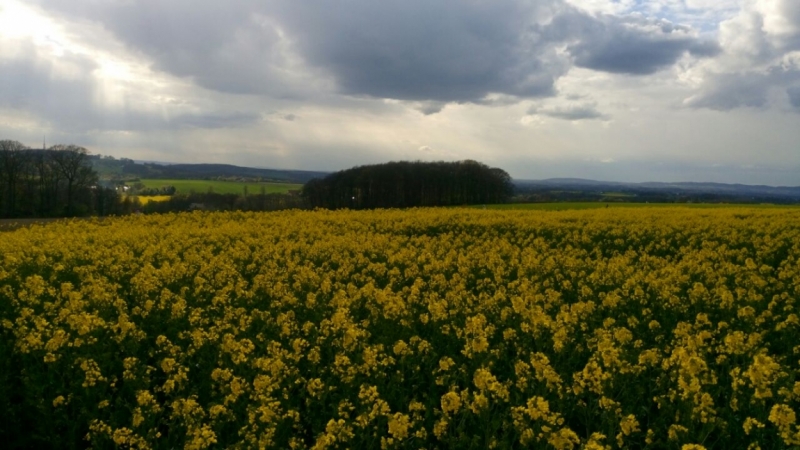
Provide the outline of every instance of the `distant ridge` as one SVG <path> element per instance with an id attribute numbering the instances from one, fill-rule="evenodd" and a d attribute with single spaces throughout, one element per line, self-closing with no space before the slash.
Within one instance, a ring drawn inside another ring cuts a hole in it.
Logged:
<path id="1" fill-rule="evenodd" d="M 170 164 L 162 167 L 168 172 L 178 175 L 208 177 L 224 177 L 231 176 L 271 178 L 277 180 L 282 180 L 304 183 L 313 178 L 323 177 L 328 174 L 324 172 L 297 170 L 267 169 L 237 166 L 226 164 Z"/>
<path id="2" fill-rule="evenodd" d="M 234 179 L 239 178 L 244 179 L 304 184 L 311 179 L 324 177 L 328 172 L 297 170 L 269 169 L 263 168 L 245 167 L 228 164 L 195 164 L 148 161 L 134 161 L 130 159 L 112 159 L 99 156 L 93 156 L 92 160 L 94 168 L 102 178 L 131 178 L 129 177 L 160 179 L 214 179 L 227 178 Z"/>
<path id="3" fill-rule="evenodd" d="M 565 177 L 536 180 L 522 179 L 512 180 L 518 196 L 527 197 L 534 201 L 590 200 L 607 201 L 672 201 L 761 202 L 800 203 L 800 186 L 780 186 L 733 184 L 706 182 L 619 182 Z M 135 161 L 126 158 L 116 159 L 93 155 L 92 159 L 95 169 L 104 178 L 132 177 L 162 179 L 206 179 L 235 178 L 303 184 L 314 178 L 323 178 L 331 172 L 246 167 L 227 164 L 216 164 L 206 163 L 194 164 L 153 161 Z M 610 199 L 611 193 L 617 195 L 617 199 Z"/>
<path id="4" fill-rule="evenodd" d="M 597 194 L 607 191 L 613 191 L 630 194 L 635 196 L 650 195 L 667 195 L 676 196 L 687 195 L 716 196 L 722 199 L 737 199 L 755 201 L 781 201 L 800 202 L 800 186 L 777 186 L 734 184 L 703 182 L 644 182 L 638 183 L 601 181 L 577 178 L 553 178 L 540 180 L 513 180 L 518 191 L 552 191 L 556 189 L 578 191 Z"/>
<path id="5" fill-rule="evenodd" d="M 548 178 L 550 179 L 536 180 L 514 180 L 514 183 L 527 184 L 559 185 L 557 186 L 566 185 L 583 185 L 587 186 L 602 185 L 621 185 L 626 184 L 621 182 L 609 182 L 578 178 Z"/>

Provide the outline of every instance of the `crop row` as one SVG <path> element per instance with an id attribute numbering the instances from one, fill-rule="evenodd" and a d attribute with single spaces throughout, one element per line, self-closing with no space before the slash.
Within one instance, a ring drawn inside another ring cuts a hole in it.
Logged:
<path id="1" fill-rule="evenodd" d="M 797 303 L 800 293 L 800 211 L 735 208 L 707 210 L 673 208 L 553 212 L 426 209 L 371 211 L 170 214 L 34 226 L 0 235 L 0 415 L 0 439 L 19 447 L 244 448 L 587 448 L 785 448 L 800 445 L 796 411 L 800 403 L 800 339 Z"/>

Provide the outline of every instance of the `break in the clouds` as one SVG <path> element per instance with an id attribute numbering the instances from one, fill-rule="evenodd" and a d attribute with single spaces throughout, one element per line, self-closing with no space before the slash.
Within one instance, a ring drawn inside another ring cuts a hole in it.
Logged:
<path id="1" fill-rule="evenodd" d="M 795 0 L 652 0 L 442 0 L 370 1 L 189 1 L 3 0 L 0 4 L 0 134 L 32 144 L 42 133 L 92 147 L 93 152 L 136 158 L 333 170 L 357 164 L 399 159 L 477 159 L 506 168 L 515 176 L 560 176 L 586 172 L 586 161 L 606 161 L 597 176 L 630 181 L 644 173 L 657 174 L 659 166 L 742 167 L 729 172 L 736 182 L 749 167 L 762 167 L 754 179 L 765 184 L 800 184 L 800 176 L 766 167 L 800 167 L 800 157 L 792 146 L 798 135 L 793 122 L 800 114 L 800 4 Z M 654 169 L 630 172 L 631 160 L 639 168 L 651 161 Z M 680 135 L 681 147 L 666 137 Z"/>
<path id="2" fill-rule="evenodd" d="M 743 107 L 765 108 L 783 103 L 795 104 L 792 94 L 800 85 L 800 2 L 793 0 L 757 0 L 744 2 L 740 11 L 733 17 L 720 23 L 719 38 L 724 54 L 703 69 L 698 92 L 685 101 L 690 106 L 726 110 Z"/>

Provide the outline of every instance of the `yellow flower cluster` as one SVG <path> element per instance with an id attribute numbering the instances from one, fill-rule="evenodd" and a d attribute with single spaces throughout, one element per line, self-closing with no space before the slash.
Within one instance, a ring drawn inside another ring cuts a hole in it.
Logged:
<path id="1" fill-rule="evenodd" d="M 452 209 L 171 214 L 56 223 L 0 234 L 0 352 L 7 388 L 0 390 L 0 410 L 20 447 L 75 447 L 181 448 L 544 448 L 567 449 L 657 448 L 787 448 L 800 445 L 800 317 L 800 209 L 730 208 L 714 209 L 624 209 L 553 212 Z"/>

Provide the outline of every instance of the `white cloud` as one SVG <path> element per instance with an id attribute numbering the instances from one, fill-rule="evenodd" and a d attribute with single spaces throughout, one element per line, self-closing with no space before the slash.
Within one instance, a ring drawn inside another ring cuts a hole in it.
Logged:
<path id="1" fill-rule="evenodd" d="M 687 8 L 691 9 L 704 11 L 711 10 L 737 10 L 742 0 L 684 0 Z"/>
<path id="2" fill-rule="evenodd" d="M 701 66 L 698 75 L 700 90 L 686 100 L 686 104 L 697 107 L 724 110 L 740 107 L 755 107 L 764 108 L 776 106 L 774 91 L 784 92 L 789 88 L 800 83 L 800 65 L 795 55 L 800 51 L 800 3 L 795 0 L 748 0 L 736 16 L 721 23 L 719 36 L 723 52 L 720 57 Z"/>
<path id="3" fill-rule="evenodd" d="M 575 7 L 591 13 L 618 14 L 632 10 L 636 6 L 637 2 L 634 0 L 567 0 L 568 3 Z"/>

